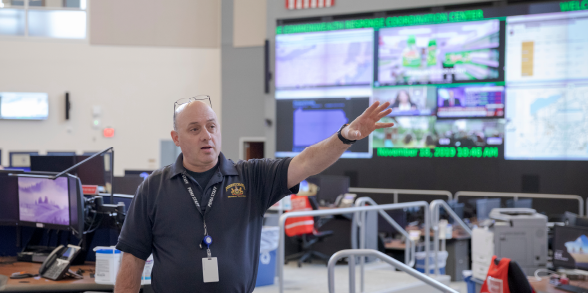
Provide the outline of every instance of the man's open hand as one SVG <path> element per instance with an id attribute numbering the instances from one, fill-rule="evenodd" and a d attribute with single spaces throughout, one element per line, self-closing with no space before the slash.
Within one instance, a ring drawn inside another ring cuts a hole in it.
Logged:
<path id="1" fill-rule="evenodd" d="M 369 107 L 358 117 L 349 125 L 342 130 L 343 137 L 349 140 L 359 140 L 364 138 L 368 136 L 376 129 L 391 127 L 395 124 L 393 123 L 378 123 L 379 120 L 392 112 L 392 109 L 387 109 L 391 103 L 387 102 L 382 105 L 377 101 Z"/>

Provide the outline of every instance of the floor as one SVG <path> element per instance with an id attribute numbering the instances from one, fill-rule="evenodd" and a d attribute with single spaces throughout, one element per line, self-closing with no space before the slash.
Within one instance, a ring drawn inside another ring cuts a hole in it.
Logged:
<path id="1" fill-rule="evenodd" d="M 395 271 L 392 267 L 387 264 L 379 262 L 375 262 L 366 265 L 365 276 L 365 288 L 364 292 L 377 292 L 381 293 L 386 292 L 440 292 L 412 277 L 402 272 Z M 328 272 L 327 267 L 323 264 L 304 264 L 302 268 L 298 268 L 295 262 L 291 262 L 284 267 L 284 292 L 300 292 L 311 293 L 328 292 Z M 335 292 L 349 292 L 349 274 L 347 265 L 337 265 L 335 269 Z M 253 291 L 256 293 L 272 293 L 279 292 L 276 277 L 274 285 L 270 285 L 258 287 Z M 451 282 L 450 287 L 462 293 L 468 293 L 464 282 Z M 356 275 L 356 292 L 360 292 L 359 287 L 359 268 L 357 268 Z"/>

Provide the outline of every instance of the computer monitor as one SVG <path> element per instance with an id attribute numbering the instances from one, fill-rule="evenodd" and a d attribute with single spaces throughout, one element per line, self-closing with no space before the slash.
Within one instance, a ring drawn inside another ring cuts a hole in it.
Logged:
<path id="1" fill-rule="evenodd" d="M 31 171 L 61 172 L 82 161 L 88 158 L 90 156 L 71 156 L 67 155 L 43 156 L 35 155 L 37 156 L 30 156 L 31 164 Z M 83 164 L 78 168 L 70 173 L 73 175 L 77 175 L 83 184 L 104 186 L 106 184 L 105 175 L 105 160 L 103 156 L 98 156 Z"/>
<path id="2" fill-rule="evenodd" d="M 47 152 L 47 156 L 74 156 L 77 154 L 73 151 L 54 151 L 50 152 Z"/>
<path id="3" fill-rule="evenodd" d="M 143 182 L 144 178 L 137 176 L 133 176 L 119 177 L 115 176 L 113 179 L 113 192 L 118 194 L 122 194 L 133 195 L 135 194 L 139 186 Z"/>
<path id="4" fill-rule="evenodd" d="M 588 227 L 588 217 L 583 217 L 577 216 L 579 217 L 576 217 L 574 225 L 580 227 Z"/>
<path id="5" fill-rule="evenodd" d="M 30 163 L 31 171 L 60 172 L 67 169 L 75 164 L 75 156 L 50 156 L 34 155 L 30 155 Z"/>
<path id="6" fill-rule="evenodd" d="M 78 178 L 70 175 L 57 178 L 54 180 L 46 178 L 17 177 L 18 199 L 18 212 L 20 225 L 63 230 L 70 230 L 79 238 L 83 235 L 84 223 L 84 201 L 82 193 L 81 183 Z"/>
<path id="7" fill-rule="evenodd" d="M 105 156 L 98 156 L 81 165 L 77 170 L 77 176 L 81 179 L 82 184 L 89 185 L 94 185 L 105 186 L 106 182 L 105 160 Z M 78 163 L 90 157 L 91 156 L 75 156 L 75 163 Z M 60 170 L 62 171 L 66 169 Z"/>
<path id="8" fill-rule="evenodd" d="M 24 152 L 10 152 L 9 155 L 9 167 L 26 168 L 30 168 L 30 156 L 33 155 L 38 155 L 38 152 L 26 152 L 22 151 Z"/>
<path id="9" fill-rule="evenodd" d="M 125 176 L 139 176 L 143 178 L 144 179 L 148 177 L 153 171 L 154 170 L 125 170 Z"/>
<path id="10" fill-rule="evenodd" d="M 509 208 L 532 208 L 533 201 L 534 200 L 530 198 L 527 198 L 523 199 L 519 199 L 515 201 L 514 199 L 508 199 L 506 202 L 506 207 Z"/>
<path id="11" fill-rule="evenodd" d="M 14 171 L 0 170 L 0 225 L 6 225 L 13 226 L 18 225 L 19 220 L 18 213 L 18 185 L 17 178 L 12 176 L 8 176 L 9 173 L 23 173 L 20 171 Z"/>
<path id="12" fill-rule="evenodd" d="M 559 226 L 554 226 L 553 251 L 553 264 L 555 268 L 581 269 L 588 270 L 588 228 L 584 227 L 570 226 Z"/>
<path id="13" fill-rule="evenodd" d="M 575 226 L 576 224 L 576 220 L 578 216 L 579 215 L 568 211 L 566 211 L 563 216 L 563 218 L 562 220 L 567 223 L 567 225 L 571 226 Z"/>
<path id="14" fill-rule="evenodd" d="M 478 222 L 488 219 L 490 213 L 492 209 L 501 207 L 501 199 L 499 198 L 493 198 L 491 199 L 480 199 L 476 201 L 477 217 Z"/>
<path id="15" fill-rule="evenodd" d="M 407 225 L 407 213 L 401 209 L 395 210 L 389 210 L 385 212 L 397 223 L 404 229 Z M 385 233 L 389 236 L 399 233 L 385 218 L 378 214 L 378 232 Z"/>
<path id="16" fill-rule="evenodd" d="M 330 204 L 334 203 L 339 195 L 349 193 L 349 189 L 350 181 L 349 177 L 345 176 L 327 175 L 317 175 L 317 176 L 308 177 L 307 181 L 311 183 L 316 184 L 319 188 L 316 196 L 319 203 L 323 204 Z"/>
<path id="17" fill-rule="evenodd" d="M 453 211 L 460 219 L 464 219 L 464 213 L 465 203 L 460 203 L 455 200 L 448 200 L 447 202 L 449 206 Z M 455 221 L 453 218 L 448 215 L 447 215 L 449 224 L 450 222 L 452 225 Z M 443 208 L 442 211 L 441 215 L 447 214 L 447 213 Z"/>

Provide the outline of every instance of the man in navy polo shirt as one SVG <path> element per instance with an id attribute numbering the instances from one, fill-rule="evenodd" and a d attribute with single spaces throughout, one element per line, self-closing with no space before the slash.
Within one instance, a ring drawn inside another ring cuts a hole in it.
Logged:
<path id="1" fill-rule="evenodd" d="M 205 102 L 195 98 L 177 101 L 174 107 L 174 130 L 170 133 L 175 143 L 183 151 L 175 163 L 153 172 L 139 187 L 133 200 L 121 232 L 117 248 L 124 252 L 120 269 L 116 281 L 115 292 L 139 292 L 140 278 L 147 258 L 153 253 L 152 288 L 157 292 L 253 292 L 255 285 L 259 255 L 261 228 L 265 211 L 284 196 L 298 192 L 298 183 L 308 177 L 319 173 L 335 162 L 352 143 L 366 137 L 377 128 L 392 127 L 393 123 L 377 123 L 381 118 L 390 113 L 389 102 L 381 105 L 376 102 L 350 124 L 343 125 L 336 134 L 306 149 L 294 158 L 280 159 L 256 159 L 234 163 L 221 153 L 221 135 L 216 115 L 210 106 Z"/>

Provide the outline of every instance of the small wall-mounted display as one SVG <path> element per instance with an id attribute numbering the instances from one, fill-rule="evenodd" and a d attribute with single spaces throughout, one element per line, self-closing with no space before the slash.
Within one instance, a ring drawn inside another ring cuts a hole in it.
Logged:
<path id="1" fill-rule="evenodd" d="M 48 118 L 48 93 L 42 93 L 6 92 L 0 92 L 0 119 L 29 120 L 44 120 Z"/>

